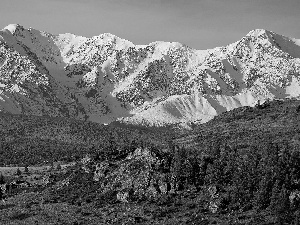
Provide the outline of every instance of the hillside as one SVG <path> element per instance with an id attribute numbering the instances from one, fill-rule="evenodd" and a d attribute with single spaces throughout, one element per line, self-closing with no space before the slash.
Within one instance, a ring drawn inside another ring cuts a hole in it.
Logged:
<path id="1" fill-rule="evenodd" d="M 50 201 L 65 201 L 75 204 L 91 201 L 98 208 L 105 211 L 109 209 L 113 212 L 115 216 L 107 217 L 100 213 L 98 220 L 107 222 L 112 221 L 119 223 L 126 221 L 136 222 L 141 221 L 146 224 L 291 224 L 299 222 L 300 188 L 300 135 L 300 101 L 293 99 L 269 101 L 254 107 L 244 107 L 225 112 L 205 124 L 195 126 L 193 130 L 186 133 L 174 140 L 173 145 L 169 145 L 168 152 L 158 148 L 146 147 L 137 149 L 122 159 L 108 162 L 98 161 L 93 159 L 82 161 L 82 167 L 65 175 L 60 181 L 71 178 L 69 185 L 59 190 L 53 186 L 48 197 Z M 73 186 L 81 189 L 79 196 L 77 191 L 71 191 Z M 125 208 L 118 208 L 113 205 L 126 204 Z M 127 208 L 134 209 L 131 213 L 125 212 Z M 85 189 L 86 183 L 91 188 Z M 81 179 L 86 179 L 82 184 Z"/>
<path id="2" fill-rule="evenodd" d="M 263 145 L 267 142 L 278 144 L 286 143 L 293 144 L 291 143 L 298 144 L 298 135 L 300 131 L 300 125 L 299 121 L 300 111 L 300 101 L 295 99 L 287 99 L 281 100 L 268 101 L 254 107 L 241 107 L 228 112 L 223 113 L 206 123 L 201 125 L 194 125 L 193 131 L 184 134 L 176 140 L 176 143 L 185 147 L 199 150 L 209 146 L 227 143 L 233 146 L 245 148 L 253 146 L 259 146 Z"/>
<path id="3" fill-rule="evenodd" d="M 168 143 L 162 143 L 164 133 L 158 133 L 159 129 L 151 133 L 144 131 L 142 137 L 148 137 L 150 141 L 138 146 L 133 144 L 127 148 L 120 148 L 117 152 L 112 150 L 111 145 L 78 159 L 76 164 L 61 172 L 49 172 L 47 182 L 42 186 L 35 186 L 9 199 L 8 206 L 1 209 L 0 222 L 21 221 L 28 224 L 38 221 L 42 224 L 56 223 L 69 224 L 218 224 L 237 224 L 241 225 L 252 224 L 296 224 L 300 222 L 300 150 L 299 122 L 300 110 L 300 101 L 295 99 L 269 101 L 254 107 L 244 107 L 225 112 L 205 124 L 195 125 L 193 131 L 188 131 L 172 141 L 166 138 Z M 60 134 L 68 134 L 67 127 L 75 124 L 87 131 L 88 137 L 92 136 L 88 127 L 95 126 L 100 130 L 96 137 L 102 138 L 101 133 L 106 127 L 111 131 L 115 129 L 96 124 L 88 122 L 61 121 L 57 123 L 52 119 L 48 119 L 49 124 L 43 127 L 51 137 L 51 129 L 63 123 L 58 130 L 64 130 Z M 32 125 L 31 133 L 42 125 L 37 118 L 22 116 L 22 124 L 34 119 L 39 125 Z M 18 117 L 10 115 L 9 124 L 20 123 Z M 76 139 L 80 141 L 80 131 Z M 121 141 L 122 145 L 126 145 L 126 141 Z M 58 147 L 57 151 L 65 150 Z"/>
<path id="4" fill-rule="evenodd" d="M 167 145 L 168 140 L 172 135 L 172 131 L 167 129 L 146 128 L 134 126 L 130 126 L 107 125 L 107 126 L 96 123 L 64 118 L 57 118 L 46 116 L 33 116 L 17 115 L 0 112 L 0 166 L 14 164 L 21 166 L 27 165 L 46 164 L 57 161 L 61 161 L 70 162 L 81 158 L 88 154 L 94 154 L 97 152 L 108 152 L 112 155 L 124 154 L 132 148 L 144 145 L 151 145 L 163 147 Z"/>

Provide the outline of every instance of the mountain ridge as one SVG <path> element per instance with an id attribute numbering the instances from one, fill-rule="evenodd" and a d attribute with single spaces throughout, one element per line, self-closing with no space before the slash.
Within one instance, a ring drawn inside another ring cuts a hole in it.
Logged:
<path id="1" fill-rule="evenodd" d="M 226 46 L 205 50 L 197 50 L 176 42 L 153 42 L 147 45 L 135 45 L 131 42 L 108 33 L 102 34 L 88 38 L 67 33 L 54 35 L 31 28 L 27 29 L 17 24 L 12 24 L 4 28 L 0 33 L 1 51 L 0 110 L 15 113 L 60 116 L 89 120 L 102 123 L 107 123 L 117 120 L 128 123 L 162 126 L 168 124 L 194 122 L 206 122 L 216 115 L 234 108 L 244 106 L 253 106 L 259 100 L 289 97 L 297 97 L 300 93 L 299 75 L 300 71 L 300 40 L 290 38 L 262 29 L 253 30 L 240 40 Z M 14 59 L 13 63 L 6 59 Z M 33 78 L 39 81 L 34 83 Z"/>

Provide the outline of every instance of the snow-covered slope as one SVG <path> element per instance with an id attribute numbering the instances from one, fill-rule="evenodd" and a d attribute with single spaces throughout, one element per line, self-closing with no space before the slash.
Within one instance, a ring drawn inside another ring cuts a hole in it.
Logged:
<path id="1" fill-rule="evenodd" d="M 12 24 L 0 31 L 0 110 L 9 112 L 39 115 L 62 116 L 85 119 L 102 123 L 108 123 L 115 120 L 120 120 L 131 123 L 163 125 L 193 121 L 205 122 L 222 112 L 246 105 L 253 106 L 259 100 L 289 97 L 298 97 L 300 93 L 299 75 L 300 71 L 300 40 L 286 37 L 270 31 L 259 29 L 250 32 L 240 40 L 232 44 L 207 50 L 196 50 L 176 42 L 154 42 L 147 45 L 137 45 L 108 33 L 89 38 L 68 34 L 54 35 L 31 28 L 27 29 L 17 24 Z"/>

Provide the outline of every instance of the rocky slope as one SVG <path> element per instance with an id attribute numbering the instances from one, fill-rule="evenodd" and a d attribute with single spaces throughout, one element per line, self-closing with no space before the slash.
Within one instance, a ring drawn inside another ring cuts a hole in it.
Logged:
<path id="1" fill-rule="evenodd" d="M 242 106 L 254 106 L 258 100 L 291 97 L 297 97 L 300 93 L 299 75 L 300 71 L 300 40 L 285 37 L 270 31 L 259 29 L 250 32 L 240 40 L 229 45 L 208 50 L 196 50 L 182 44 L 173 42 L 154 42 L 147 45 L 135 45 L 128 41 L 107 33 L 89 38 L 68 34 L 54 35 L 31 28 L 27 29 L 19 25 L 9 25 L 0 32 L 0 110 L 20 114 L 61 116 L 106 123 L 116 120 L 131 123 L 161 125 L 195 121 L 202 123 L 225 111 Z"/>

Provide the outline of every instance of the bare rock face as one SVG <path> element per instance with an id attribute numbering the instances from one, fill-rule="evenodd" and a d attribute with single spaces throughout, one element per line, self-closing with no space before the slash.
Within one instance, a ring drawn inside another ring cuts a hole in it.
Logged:
<path id="1" fill-rule="evenodd" d="M 285 37 L 270 31 L 259 29 L 250 32 L 240 40 L 227 46 L 206 50 L 196 50 L 175 42 L 154 42 L 147 45 L 137 45 L 108 33 L 89 38 L 68 34 L 54 35 L 31 28 L 27 29 L 17 24 L 12 24 L 0 31 L 0 110 L 20 114 L 61 116 L 93 121 L 101 123 L 108 123 L 117 120 L 127 123 L 162 126 L 168 124 L 196 122 L 202 123 L 225 111 L 244 106 L 254 106 L 258 100 L 291 97 L 298 97 L 300 93 L 300 41 L 296 39 Z"/>
<path id="2" fill-rule="evenodd" d="M 117 193 L 117 199 L 122 202 L 127 203 L 128 203 L 129 193 L 126 191 L 121 191 Z"/>
<path id="3" fill-rule="evenodd" d="M 167 194 L 170 190 L 170 184 L 168 184 L 164 174 L 159 172 L 157 169 L 161 164 L 161 160 L 157 155 L 147 148 L 144 149 L 138 148 L 124 159 L 115 163 L 105 161 L 96 163 L 93 167 L 94 162 L 90 161 L 90 165 L 86 165 L 90 168 L 95 168 L 92 180 L 98 184 L 102 194 L 114 191 L 117 193 L 116 199 L 122 202 L 127 202 L 137 200 L 150 199 L 154 199 L 159 196 Z"/>
<path id="4" fill-rule="evenodd" d="M 153 176 L 155 164 L 159 163 L 159 159 L 158 159 L 147 149 L 142 149 L 138 148 L 131 154 L 121 163 L 117 173 L 116 181 L 120 184 L 119 191 L 127 190 L 133 196 L 128 197 L 133 197 L 141 199 L 145 197 L 149 194 L 154 195 L 149 189 L 150 183 Z"/>
<path id="5" fill-rule="evenodd" d="M 291 192 L 289 196 L 290 204 L 295 207 L 299 207 L 300 203 L 300 192 L 299 190 L 295 190 Z"/>
<path id="6" fill-rule="evenodd" d="M 72 178 L 69 177 L 65 179 L 56 183 L 55 186 L 56 189 L 59 190 L 69 185 L 70 183 L 70 179 Z"/>
<path id="7" fill-rule="evenodd" d="M 53 184 L 55 180 L 54 178 L 55 178 L 53 174 L 46 174 L 48 175 L 44 175 L 42 179 L 42 184 L 45 185 Z"/>
<path id="8" fill-rule="evenodd" d="M 91 168 L 90 168 L 92 160 L 90 156 L 88 155 L 85 156 L 85 157 L 81 159 L 82 168 L 86 173 L 90 173 L 91 172 Z"/>
<path id="9" fill-rule="evenodd" d="M 210 197 L 209 206 L 208 205 L 209 210 L 213 213 L 217 213 L 219 208 L 220 202 L 218 191 L 216 186 L 209 186 L 208 188 L 208 192 Z"/>

